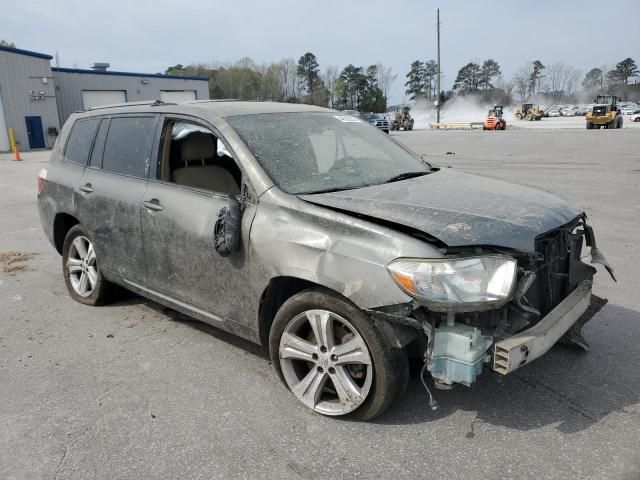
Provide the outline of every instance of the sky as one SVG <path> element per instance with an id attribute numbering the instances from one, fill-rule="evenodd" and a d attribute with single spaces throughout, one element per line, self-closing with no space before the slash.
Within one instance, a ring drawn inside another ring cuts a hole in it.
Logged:
<path id="1" fill-rule="evenodd" d="M 379 62 L 392 67 L 398 76 L 391 89 L 391 103 L 404 102 L 405 76 L 412 61 L 436 59 L 436 9 L 440 8 L 443 88 L 450 88 L 459 68 L 470 61 L 481 62 L 489 57 L 498 61 L 507 80 L 526 62 L 538 59 L 544 64 L 563 62 L 586 73 L 591 67 L 611 66 L 630 56 L 640 64 L 640 0 L 595 1 L 589 0 L 447 0 L 326 0 L 322 1 L 290 0 L 265 1 L 261 0 L 154 0 L 82 0 L 3 0 L 0 20 L 0 37 L 15 43 L 18 48 L 59 55 L 60 67 L 88 68 L 95 62 L 110 62 L 112 70 L 152 73 L 163 72 L 169 65 L 194 63 L 231 62 L 250 56 L 258 65 L 290 57 L 296 60 L 308 50 L 317 56 L 321 70 L 330 65 L 343 67 L 350 63 L 364 67 Z"/>

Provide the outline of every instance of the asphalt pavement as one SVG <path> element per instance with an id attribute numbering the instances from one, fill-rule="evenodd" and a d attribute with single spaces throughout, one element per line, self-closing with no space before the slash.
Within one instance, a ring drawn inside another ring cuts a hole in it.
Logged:
<path id="1" fill-rule="evenodd" d="M 13 162 L 10 155 L 0 154 L 0 479 L 211 479 L 215 478 L 324 479 L 354 478 L 523 479 L 640 479 L 640 129 L 616 130 L 508 130 L 503 132 L 418 130 L 391 134 L 443 168 L 453 168 L 540 187 L 568 197 L 587 211 L 602 251 L 616 268 L 617 284 L 601 269 L 595 282 L 594 292 L 609 299 L 609 304 L 584 328 L 592 349 L 587 353 L 559 345 L 528 366 L 504 378 L 486 371 L 471 389 L 460 386 L 449 392 L 434 392 L 441 408 L 431 411 L 419 380 L 413 378 L 403 399 L 381 418 L 367 424 L 321 417 L 297 402 L 278 380 L 263 349 L 214 328 L 178 317 L 174 312 L 136 296 L 106 307 L 92 308 L 73 302 L 65 291 L 60 258 L 41 232 L 35 201 L 36 174 L 46 163 L 48 152 L 25 153 L 23 162 Z"/>

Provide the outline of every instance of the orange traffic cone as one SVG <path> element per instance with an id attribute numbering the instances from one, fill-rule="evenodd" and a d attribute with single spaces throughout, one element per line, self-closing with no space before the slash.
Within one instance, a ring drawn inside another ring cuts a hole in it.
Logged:
<path id="1" fill-rule="evenodd" d="M 20 155 L 19 148 L 18 150 L 17 144 L 14 151 L 14 161 L 21 161 L 22 159 Z"/>

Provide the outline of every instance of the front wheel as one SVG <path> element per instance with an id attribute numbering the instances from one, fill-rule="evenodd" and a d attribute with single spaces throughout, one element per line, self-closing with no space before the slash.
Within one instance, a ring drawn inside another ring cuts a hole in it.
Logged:
<path id="1" fill-rule="evenodd" d="M 285 302 L 276 315 L 270 332 L 269 345 L 272 362 L 281 380 L 303 404 L 321 414 L 331 416 L 348 416 L 366 420 L 376 417 L 392 404 L 405 390 L 408 380 L 408 360 L 404 350 L 395 348 L 388 343 L 371 318 L 346 299 L 330 291 L 322 289 L 311 289 L 299 293 Z"/>
<path id="2" fill-rule="evenodd" d="M 106 302 L 112 289 L 112 285 L 104 278 L 100 270 L 97 256 L 94 247 L 82 225 L 76 225 L 70 229 L 65 238 L 62 254 L 62 264 L 64 280 L 70 295 L 74 300 L 87 305 L 99 305 Z"/>

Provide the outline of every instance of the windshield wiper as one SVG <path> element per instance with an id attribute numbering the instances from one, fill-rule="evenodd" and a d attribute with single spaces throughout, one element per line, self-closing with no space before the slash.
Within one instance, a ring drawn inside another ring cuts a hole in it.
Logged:
<path id="1" fill-rule="evenodd" d="M 431 173 L 427 171 L 416 171 L 412 172 L 407 172 L 399 174 L 390 178 L 384 182 L 382 183 L 390 183 L 407 179 L 425 175 L 429 173 Z"/>
<path id="2" fill-rule="evenodd" d="M 296 194 L 298 195 L 310 195 L 315 194 L 328 193 L 355 189 L 360 187 L 332 187 L 334 188 L 330 188 L 312 191 L 306 192 L 302 192 Z"/>

